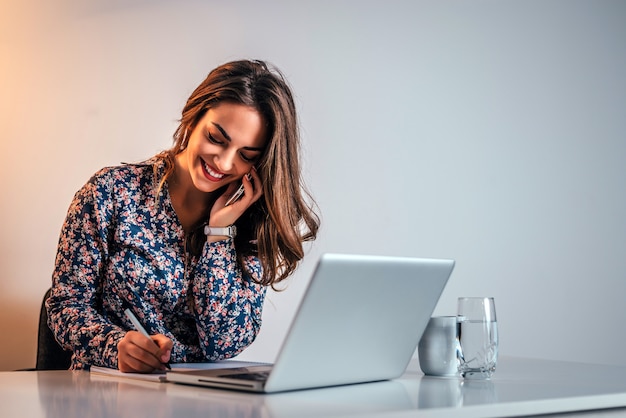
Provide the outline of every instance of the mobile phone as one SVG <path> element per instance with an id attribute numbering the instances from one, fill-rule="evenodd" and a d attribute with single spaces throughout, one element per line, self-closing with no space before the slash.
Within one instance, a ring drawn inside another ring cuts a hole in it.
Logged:
<path id="1" fill-rule="evenodd" d="M 228 206 L 237 201 L 244 193 L 244 187 L 243 183 L 242 183 L 232 196 L 229 198 L 225 204 L 225 206 Z M 251 180 L 251 176 L 249 173 L 245 176 L 250 180 Z"/>
<path id="2" fill-rule="evenodd" d="M 244 189 L 243 182 L 233 195 L 229 198 L 225 204 L 225 206 L 228 206 L 238 200 L 244 193 Z"/>

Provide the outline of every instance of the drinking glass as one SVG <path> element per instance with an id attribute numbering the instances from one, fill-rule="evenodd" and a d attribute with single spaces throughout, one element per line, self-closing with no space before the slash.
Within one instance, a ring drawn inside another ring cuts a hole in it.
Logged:
<path id="1" fill-rule="evenodd" d="M 458 299 L 459 341 L 460 345 L 459 362 L 459 371 L 462 377 L 469 379 L 489 379 L 495 372 L 498 354 L 498 336 L 495 303 L 493 297 L 462 297 Z"/>

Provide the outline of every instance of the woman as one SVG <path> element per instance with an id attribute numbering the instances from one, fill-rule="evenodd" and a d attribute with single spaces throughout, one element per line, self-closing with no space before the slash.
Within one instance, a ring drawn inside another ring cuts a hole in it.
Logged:
<path id="1" fill-rule="evenodd" d="M 306 200 L 308 196 L 301 182 L 298 158 L 299 138 L 293 95 L 281 74 L 260 61 L 235 61 L 215 68 L 193 93 L 185 105 L 172 148 L 143 163 L 103 168 L 75 195 L 61 232 L 53 278 L 52 296 L 47 301 L 49 325 L 64 348 L 73 350 L 71 369 L 87 369 L 92 365 L 116 368 L 124 372 L 150 372 L 170 362 L 201 362 L 225 359 L 237 355 L 254 340 L 260 328 L 262 307 L 266 289 L 289 277 L 304 255 L 302 242 L 315 239 L 320 220 Z M 139 320 L 152 338 L 137 333 L 123 311 L 128 308 Z M 229 200 L 241 185 L 244 195 Z"/>

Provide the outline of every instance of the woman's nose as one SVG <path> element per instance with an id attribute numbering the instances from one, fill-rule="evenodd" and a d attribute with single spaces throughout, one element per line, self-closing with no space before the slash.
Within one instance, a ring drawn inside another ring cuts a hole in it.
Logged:
<path id="1" fill-rule="evenodd" d="M 218 169 L 223 172 L 228 172 L 232 170 L 234 163 L 235 153 L 226 150 L 217 155 L 216 165 Z"/>

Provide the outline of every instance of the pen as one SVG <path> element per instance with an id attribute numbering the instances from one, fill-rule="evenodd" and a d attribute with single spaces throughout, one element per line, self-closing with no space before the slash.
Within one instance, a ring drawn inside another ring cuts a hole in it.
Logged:
<path id="1" fill-rule="evenodd" d="M 144 328 L 133 313 L 127 308 L 124 312 L 127 317 L 132 323 L 136 330 L 145 336 L 149 338 L 151 338 L 151 337 Z M 171 365 L 170 367 L 169 363 L 164 363 L 165 367 L 171 370 Z"/>

